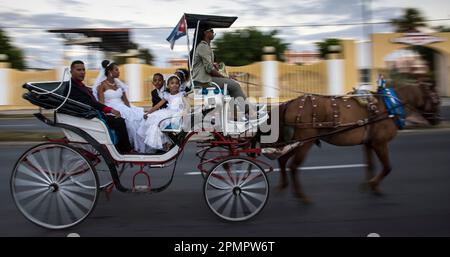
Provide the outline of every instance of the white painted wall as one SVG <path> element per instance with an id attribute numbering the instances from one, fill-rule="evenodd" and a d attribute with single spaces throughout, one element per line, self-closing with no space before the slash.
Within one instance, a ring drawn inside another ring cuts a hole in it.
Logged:
<path id="1" fill-rule="evenodd" d="M 262 64 L 262 81 L 264 89 L 264 92 L 263 97 L 268 97 L 277 98 L 278 96 L 278 66 L 278 62 L 276 61 L 264 61 Z"/>
<path id="2" fill-rule="evenodd" d="M 357 43 L 357 51 L 356 55 L 357 61 L 357 68 L 360 69 L 369 69 L 371 66 L 371 43 L 367 41 L 362 41 Z"/>
<path id="3" fill-rule="evenodd" d="M 327 62 L 328 84 L 329 84 L 328 93 L 328 94 L 332 95 L 345 94 L 344 89 L 344 77 L 343 60 L 335 59 L 325 61 Z"/>
<path id="4" fill-rule="evenodd" d="M 6 69 L 0 68 L 0 92 L 2 92 L 0 95 L 0 105 L 8 105 L 10 104 L 9 95 L 9 85 L 10 87 L 9 78 L 9 69 Z"/>
<path id="5" fill-rule="evenodd" d="M 142 72 L 140 64 L 125 64 L 125 82 L 129 86 L 128 95 L 129 101 L 134 102 L 141 101 L 144 99 L 142 89 L 143 85 L 143 81 L 141 81 L 141 72 Z"/>

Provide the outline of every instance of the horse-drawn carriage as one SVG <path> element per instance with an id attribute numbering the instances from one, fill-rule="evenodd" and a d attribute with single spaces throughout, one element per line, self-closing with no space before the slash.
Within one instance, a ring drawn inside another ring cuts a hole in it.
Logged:
<path id="1" fill-rule="evenodd" d="M 65 136 L 62 140 L 53 140 L 30 148 L 19 158 L 13 170 L 11 180 L 11 192 L 15 203 L 22 214 L 33 223 L 49 229 L 61 229 L 73 226 L 87 218 L 94 208 L 100 192 L 109 192 L 114 188 L 121 192 L 149 194 L 164 191 L 172 181 L 179 157 L 190 138 L 199 132 L 209 132 L 209 137 L 203 138 L 197 142 L 199 162 L 198 167 L 204 178 L 203 192 L 207 205 L 214 214 L 227 221 L 242 221 L 252 218 L 264 208 L 269 194 L 269 185 L 266 173 L 272 170 L 271 166 L 255 157 L 262 153 L 273 153 L 274 146 L 279 146 L 278 160 L 281 174 L 280 187 L 287 186 L 286 163 L 292 157 L 292 161 L 289 167 L 293 175 L 295 191 L 299 197 L 305 198 L 300 186 L 295 179 L 295 173 L 310 147 L 319 140 L 338 145 L 365 145 L 369 159 L 374 150 L 383 165 L 383 171 L 377 176 L 373 175 L 372 162 L 368 163 L 367 181 L 374 190 L 390 170 L 387 144 L 395 135 L 397 128 L 393 120 L 401 120 L 405 114 L 397 110 L 406 106 L 423 115 L 427 120 L 436 121 L 438 116 L 439 99 L 433 87 L 403 89 L 395 98 L 383 89 L 376 96 L 377 102 L 369 101 L 368 106 L 359 106 L 355 96 L 321 96 L 306 93 L 295 99 L 280 105 L 279 128 L 283 130 L 283 136 L 291 135 L 284 142 L 272 144 L 259 144 L 255 133 L 245 133 L 253 127 L 246 121 L 239 121 L 229 117 L 232 100 L 227 94 L 226 86 L 222 89 L 213 83 L 209 88 L 193 89 L 194 105 L 183 117 L 181 124 L 170 124 L 160 129 L 173 141 L 172 149 L 160 154 L 120 154 L 114 146 L 114 135 L 94 108 L 68 98 L 62 82 L 30 82 L 22 86 L 28 91 L 23 97 L 41 108 L 54 110 L 52 119 L 39 112 L 35 114 L 38 119 L 51 126 L 61 128 Z M 216 28 L 228 28 L 237 17 L 212 16 L 185 14 L 187 27 L 198 29 L 201 23 Z M 173 167 L 171 175 L 163 185 L 155 187 L 151 184 L 149 169 Z M 208 114 L 215 125 L 208 129 L 196 127 L 196 116 L 202 121 Z M 126 186 L 121 177 L 126 172 L 133 172 L 130 185 Z M 144 177 L 147 183 L 137 183 L 137 177 Z M 383 103 L 383 96 L 389 101 L 393 100 L 390 105 Z M 130 171 L 134 167 L 137 171 Z"/>

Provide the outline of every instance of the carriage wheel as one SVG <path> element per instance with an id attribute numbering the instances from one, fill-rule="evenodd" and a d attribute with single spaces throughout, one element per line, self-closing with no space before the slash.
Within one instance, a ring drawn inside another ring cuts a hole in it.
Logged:
<path id="1" fill-rule="evenodd" d="M 99 183 L 95 169 L 89 161 L 78 150 L 71 146 L 57 143 L 45 143 L 31 148 L 21 156 L 14 167 L 10 182 L 11 191 L 15 204 L 24 216 L 29 220 L 35 224 L 50 229 L 62 229 L 71 227 L 81 222 L 91 213 L 95 206 L 98 198 Z"/>
<path id="2" fill-rule="evenodd" d="M 269 186 L 267 177 L 263 169 L 249 158 L 241 157 L 231 157 L 217 164 L 208 175 L 205 181 L 204 188 L 204 195 L 209 208 L 218 216 L 223 219 L 230 221 L 242 221 L 250 219 L 261 211 L 264 207 L 267 201 L 269 193 Z"/>

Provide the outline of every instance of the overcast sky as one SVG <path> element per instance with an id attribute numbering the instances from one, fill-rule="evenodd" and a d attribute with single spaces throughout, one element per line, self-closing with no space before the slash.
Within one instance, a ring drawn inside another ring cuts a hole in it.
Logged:
<path id="1" fill-rule="evenodd" d="M 7 34 L 11 36 L 15 45 L 25 50 L 28 66 L 47 68 L 55 67 L 61 64 L 63 48 L 62 41 L 54 34 L 49 34 L 45 30 L 59 28 L 131 28 L 133 41 L 145 48 L 149 48 L 156 58 L 155 65 L 165 66 L 168 58 L 184 57 L 186 53 L 186 39 L 177 41 L 176 47 L 171 51 L 169 45 L 165 40 L 184 12 L 191 13 L 236 16 L 240 17 L 229 30 L 255 26 L 262 30 L 278 29 L 280 38 L 285 42 L 290 44 L 290 49 L 298 51 L 315 49 L 314 42 L 330 37 L 351 38 L 359 40 L 364 38 L 362 26 L 332 26 L 316 27 L 294 26 L 304 24 L 323 24 L 354 23 L 363 22 L 361 0 L 245 0 L 222 1 L 166 0 L 161 1 L 147 0 L 118 1 L 114 0 L 1 0 L 0 5 L 0 27 L 6 28 Z M 386 21 L 401 15 L 403 8 L 412 7 L 420 9 L 427 19 L 450 19 L 450 0 L 445 0 L 369 0 L 373 22 Z M 387 25 L 371 26 L 375 32 L 389 32 L 393 29 Z M 450 26 L 450 21 L 438 21 L 429 24 Z M 73 55 L 79 55 L 82 49 L 71 49 L 76 51 Z M 218 30 L 218 36 L 228 30 Z"/>

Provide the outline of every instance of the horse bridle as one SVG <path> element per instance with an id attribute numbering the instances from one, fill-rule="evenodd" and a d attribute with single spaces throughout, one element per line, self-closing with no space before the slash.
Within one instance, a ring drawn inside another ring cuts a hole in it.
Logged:
<path id="1" fill-rule="evenodd" d="M 427 103 L 429 103 L 434 106 L 431 107 L 437 106 L 441 103 L 440 102 L 438 94 L 430 89 L 431 85 L 427 84 L 425 85 L 420 85 L 419 87 L 423 95 L 422 97 L 424 101 L 424 105 L 425 107 Z M 425 111 L 417 108 L 408 103 L 406 105 L 413 111 L 421 115 L 426 119 L 429 118 L 434 118 L 432 117 L 436 115 L 436 113 L 430 112 Z"/>

